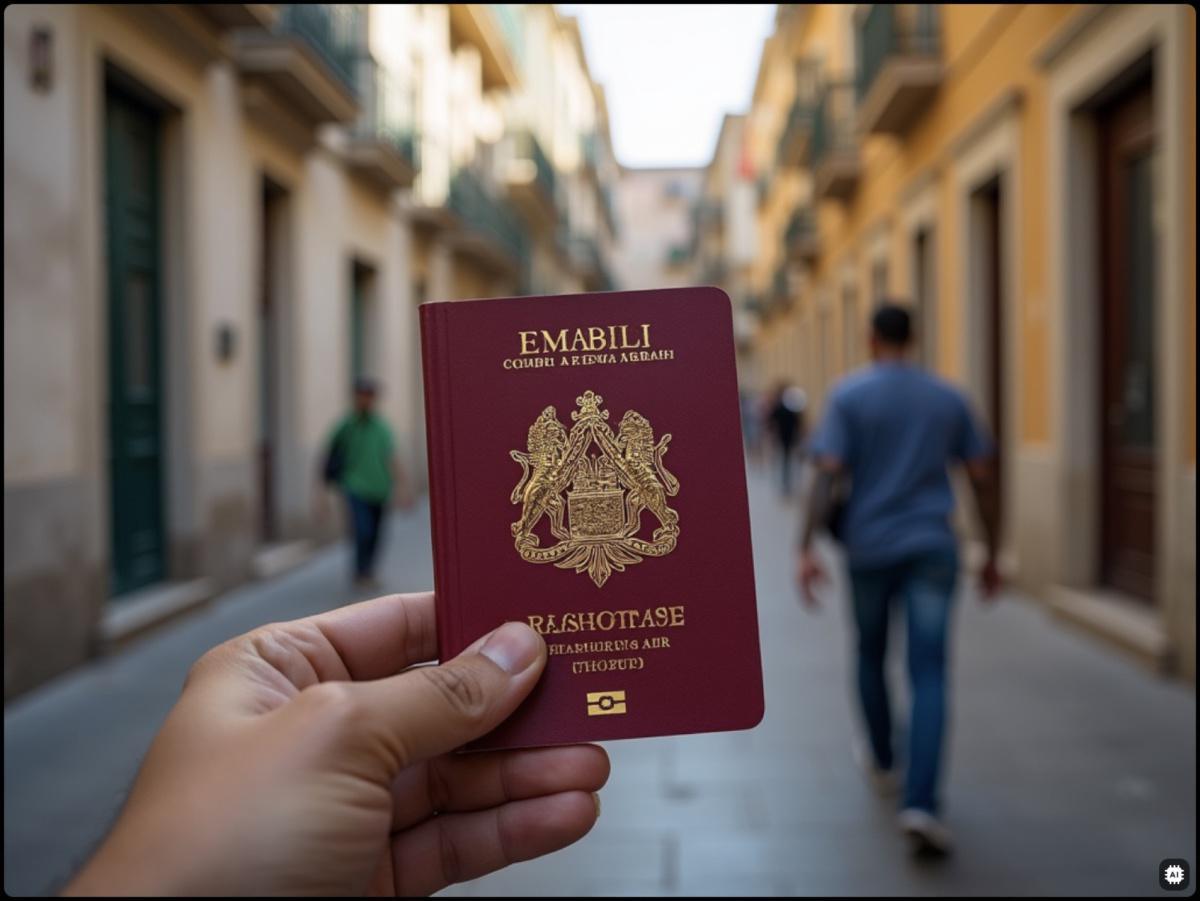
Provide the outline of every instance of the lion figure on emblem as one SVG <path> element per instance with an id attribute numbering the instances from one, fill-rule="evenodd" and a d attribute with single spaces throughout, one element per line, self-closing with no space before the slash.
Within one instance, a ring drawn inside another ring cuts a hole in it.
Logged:
<path id="1" fill-rule="evenodd" d="M 564 505 L 561 492 L 568 447 L 567 431 L 557 418 L 555 407 L 547 406 L 529 428 L 527 441 L 528 453 L 512 450 L 509 455 L 523 467 L 523 475 L 509 498 L 512 503 L 523 502 L 521 519 L 512 525 L 512 535 L 530 534 L 543 513 L 549 512 L 551 523 L 551 533 L 560 540 L 568 537 L 563 525 Z"/>
<path id="2" fill-rule="evenodd" d="M 678 514 L 667 506 L 666 497 L 678 495 L 679 483 L 662 462 L 672 435 L 666 433 L 656 445 L 652 428 L 647 419 L 631 409 L 621 418 L 615 443 L 620 453 L 620 468 L 630 484 L 626 499 L 626 531 L 628 535 L 635 535 L 639 528 L 640 512 L 649 508 L 666 528 L 674 527 L 678 521 Z"/>

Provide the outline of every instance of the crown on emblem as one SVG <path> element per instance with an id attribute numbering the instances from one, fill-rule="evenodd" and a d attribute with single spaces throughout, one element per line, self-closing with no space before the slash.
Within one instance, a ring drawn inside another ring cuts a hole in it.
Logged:
<path id="1" fill-rule="evenodd" d="M 601 396 L 588 389 L 582 396 L 576 398 L 576 402 L 580 407 L 580 411 L 572 411 L 571 416 L 573 421 L 591 418 L 608 419 L 609 414 L 608 410 L 600 411 L 599 407 L 603 400 Z"/>

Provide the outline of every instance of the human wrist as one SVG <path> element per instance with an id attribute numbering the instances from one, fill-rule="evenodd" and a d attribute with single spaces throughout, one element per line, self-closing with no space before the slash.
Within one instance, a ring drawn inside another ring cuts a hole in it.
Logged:
<path id="1" fill-rule="evenodd" d="M 136 782 L 125 807 L 108 836 L 87 863 L 62 891 L 63 896 L 173 896 L 210 893 L 212 887 L 203 885 L 204 874 L 216 871 L 211 865 L 215 849 L 206 836 L 186 832 L 183 837 L 173 825 L 188 819 L 203 819 L 201 812 L 185 813 L 181 804 L 164 803 L 162 798 L 148 797 L 140 792 Z"/>
<path id="2" fill-rule="evenodd" d="M 109 838 L 85 866 L 60 893 L 65 897 L 98 897 L 169 896 L 183 894 L 182 881 L 170 875 L 170 867 L 161 857 L 141 854 L 134 855 L 123 853 L 115 835 Z"/>

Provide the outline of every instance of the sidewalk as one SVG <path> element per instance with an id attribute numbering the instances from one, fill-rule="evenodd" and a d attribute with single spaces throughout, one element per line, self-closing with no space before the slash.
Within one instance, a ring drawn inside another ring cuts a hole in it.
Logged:
<path id="1" fill-rule="evenodd" d="M 799 609 L 790 581 L 795 509 L 778 501 L 761 476 L 751 474 L 751 496 L 767 701 L 765 722 L 750 732 L 611 743 L 613 774 L 603 794 L 603 814 L 594 831 L 573 849 L 447 890 L 446 895 L 631 894 L 1157 894 L 1156 865 L 1166 856 L 1195 860 L 1195 695 L 1190 689 L 1157 679 L 1103 647 L 1050 621 L 1036 605 L 1013 595 L 985 608 L 968 588 L 959 600 L 946 814 L 958 840 L 956 856 L 940 864 L 913 864 L 893 828 L 893 809 L 870 794 L 848 756 L 854 728 L 845 605 L 830 602 L 816 615 Z M 5 888 L 11 893 L 47 892 L 59 886 L 102 834 L 192 660 L 208 646 L 263 622 L 300 616 L 349 600 L 344 550 L 324 552 L 293 573 L 231 592 L 210 608 L 113 659 L 82 668 L 12 705 L 5 715 Z M 431 584 L 426 510 L 391 519 L 386 561 L 386 588 L 413 591 Z M 891 659 L 900 686 L 902 654 Z"/>

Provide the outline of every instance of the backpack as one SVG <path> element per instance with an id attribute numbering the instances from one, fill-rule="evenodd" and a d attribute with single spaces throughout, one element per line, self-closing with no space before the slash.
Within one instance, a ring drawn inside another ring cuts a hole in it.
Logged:
<path id="1" fill-rule="evenodd" d="M 323 478 L 326 484 L 333 484 L 339 482 L 345 468 L 345 459 L 344 438 L 346 430 L 344 426 L 335 435 L 330 443 L 323 465 Z"/>

